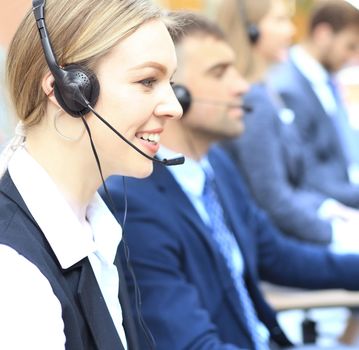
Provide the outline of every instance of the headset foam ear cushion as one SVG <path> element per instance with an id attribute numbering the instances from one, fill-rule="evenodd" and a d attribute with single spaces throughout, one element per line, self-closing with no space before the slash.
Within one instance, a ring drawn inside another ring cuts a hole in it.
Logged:
<path id="1" fill-rule="evenodd" d="M 91 106 L 95 106 L 99 97 L 100 87 L 97 77 L 93 72 L 78 65 L 68 65 L 63 70 L 65 74 L 61 80 L 55 82 L 54 89 L 55 96 L 58 102 L 65 112 L 74 117 L 79 117 L 85 115 L 91 111 L 81 100 L 78 96 L 78 91 L 89 101 Z"/>
<path id="2" fill-rule="evenodd" d="M 191 105 L 192 99 L 191 94 L 188 89 L 184 86 L 179 84 L 175 84 L 173 87 L 174 92 L 183 110 L 183 117 L 189 109 Z"/>
<path id="3" fill-rule="evenodd" d="M 256 44 L 259 39 L 260 35 L 260 32 L 258 28 L 255 24 L 252 23 L 247 25 L 247 35 L 248 33 L 249 40 L 252 44 Z"/>

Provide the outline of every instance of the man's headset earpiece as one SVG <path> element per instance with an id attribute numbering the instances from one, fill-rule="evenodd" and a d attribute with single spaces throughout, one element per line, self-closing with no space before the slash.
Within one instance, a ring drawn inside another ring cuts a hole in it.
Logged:
<path id="1" fill-rule="evenodd" d="M 58 64 L 53 50 L 51 45 L 46 26 L 44 16 L 44 12 L 45 0 L 33 0 L 33 10 L 39 32 L 44 53 L 48 66 L 55 79 L 54 88 L 55 96 L 59 104 L 65 112 L 74 117 L 80 117 L 90 112 L 90 109 L 87 105 L 86 99 L 91 106 L 95 106 L 99 96 L 100 86 L 97 78 L 95 74 L 89 70 L 77 64 L 72 64 L 62 68 Z"/>
<path id="2" fill-rule="evenodd" d="M 237 107 L 241 108 L 246 112 L 252 112 L 252 107 L 247 105 L 243 105 L 239 101 L 238 104 L 226 102 L 207 99 L 200 99 L 196 98 L 196 99 L 192 98 L 191 93 L 188 88 L 183 85 L 179 84 L 175 84 L 173 87 L 174 92 L 183 110 L 183 118 L 190 108 L 192 103 L 195 102 L 206 104 L 219 105 L 227 107 Z"/>
<path id="3" fill-rule="evenodd" d="M 246 0 L 236 0 L 239 1 L 239 14 L 242 20 L 246 30 L 247 36 L 251 44 L 253 45 L 257 43 L 260 37 L 260 32 L 258 26 L 255 24 L 250 22 L 247 15 L 247 10 L 245 1 L 248 1 Z"/>
<path id="4" fill-rule="evenodd" d="M 173 87 L 173 90 L 175 94 L 177 99 L 179 102 L 181 106 L 183 111 L 183 116 L 181 117 L 184 117 L 187 112 L 190 108 L 192 101 L 192 97 L 190 91 L 184 86 L 179 84 L 175 84 Z"/>
<path id="5" fill-rule="evenodd" d="M 256 25 L 252 23 L 248 23 L 246 26 L 246 29 L 247 33 L 250 43 L 254 45 L 255 44 L 257 43 L 260 37 L 260 32 L 257 26 L 258 25 Z"/>

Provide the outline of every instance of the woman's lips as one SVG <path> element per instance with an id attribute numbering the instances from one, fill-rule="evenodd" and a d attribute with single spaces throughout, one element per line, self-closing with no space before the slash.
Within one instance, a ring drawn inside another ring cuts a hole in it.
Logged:
<path id="1" fill-rule="evenodd" d="M 154 155 L 158 152 L 160 146 L 159 141 L 160 143 L 160 132 L 162 132 L 162 129 L 159 133 L 159 131 L 156 132 L 152 131 L 144 132 L 140 132 L 136 133 L 136 137 L 140 140 L 140 142 L 148 152 Z"/>

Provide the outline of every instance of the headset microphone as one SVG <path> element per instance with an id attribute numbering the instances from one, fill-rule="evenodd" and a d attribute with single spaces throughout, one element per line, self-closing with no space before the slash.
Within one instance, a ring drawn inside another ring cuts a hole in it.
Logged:
<path id="1" fill-rule="evenodd" d="M 207 104 L 220 105 L 230 107 L 238 108 L 242 108 L 246 113 L 252 112 L 253 108 L 251 106 L 238 103 L 239 104 L 231 102 L 225 102 L 216 100 L 198 99 L 200 98 L 193 99 L 189 90 L 184 86 L 179 84 L 175 84 L 173 87 L 174 92 L 183 110 L 183 117 L 185 114 L 189 109 L 192 103 L 195 102 L 203 103 Z"/>
<path id="2" fill-rule="evenodd" d="M 196 98 L 194 102 L 209 104 L 226 106 L 230 108 L 239 108 L 243 109 L 246 113 L 252 112 L 253 108 L 251 106 L 242 104 L 230 103 L 216 100 L 212 100 L 202 99 Z"/>
<path id="3" fill-rule="evenodd" d="M 139 153 L 150 160 L 160 163 L 167 166 L 179 165 L 184 163 L 185 159 L 183 155 L 179 155 L 175 158 L 167 159 L 166 158 L 161 160 L 150 156 L 141 150 L 126 138 L 119 132 L 109 123 L 103 118 L 88 104 L 87 106 L 98 118 L 101 121 L 109 128 L 119 137 L 130 146 Z"/>
<path id="4" fill-rule="evenodd" d="M 185 159 L 183 155 L 179 155 L 175 158 L 167 159 L 166 158 L 161 160 L 150 156 L 144 152 L 126 138 L 99 114 L 98 114 L 86 99 L 84 96 L 81 96 L 81 92 L 79 90 L 77 96 L 81 98 L 78 102 L 83 104 L 84 105 L 104 124 L 119 137 L 126 143 L 143 156 L 152 161 L 168 166 L 179 165 L 184 163 Z"/>

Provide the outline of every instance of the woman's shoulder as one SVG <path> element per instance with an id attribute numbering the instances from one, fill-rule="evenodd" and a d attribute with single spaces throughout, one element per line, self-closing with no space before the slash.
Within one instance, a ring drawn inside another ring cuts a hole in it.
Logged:
<path id="1" fill-rule="evenodd" d="M 42 232 L 28 211 L 26 206 L 21 197 L 14 186 L 9 176 L 6 173 L 0 181 L 0 243 L 9 246 L 19 253 L 29 258 L 33 255 L 37 255 L 41 256 L 40 252 L 45 248 L 44 239 Z"/>
<path id="2" fill-rule="evenodd" d="M 21 218 L 22 214 L 20 210 L 18 206 L 9 198 L 4 194 L 5 193 L 0 192 L 0 236 L 6 231 L 8 230 L 19 221 L 19 215 Z"/>

